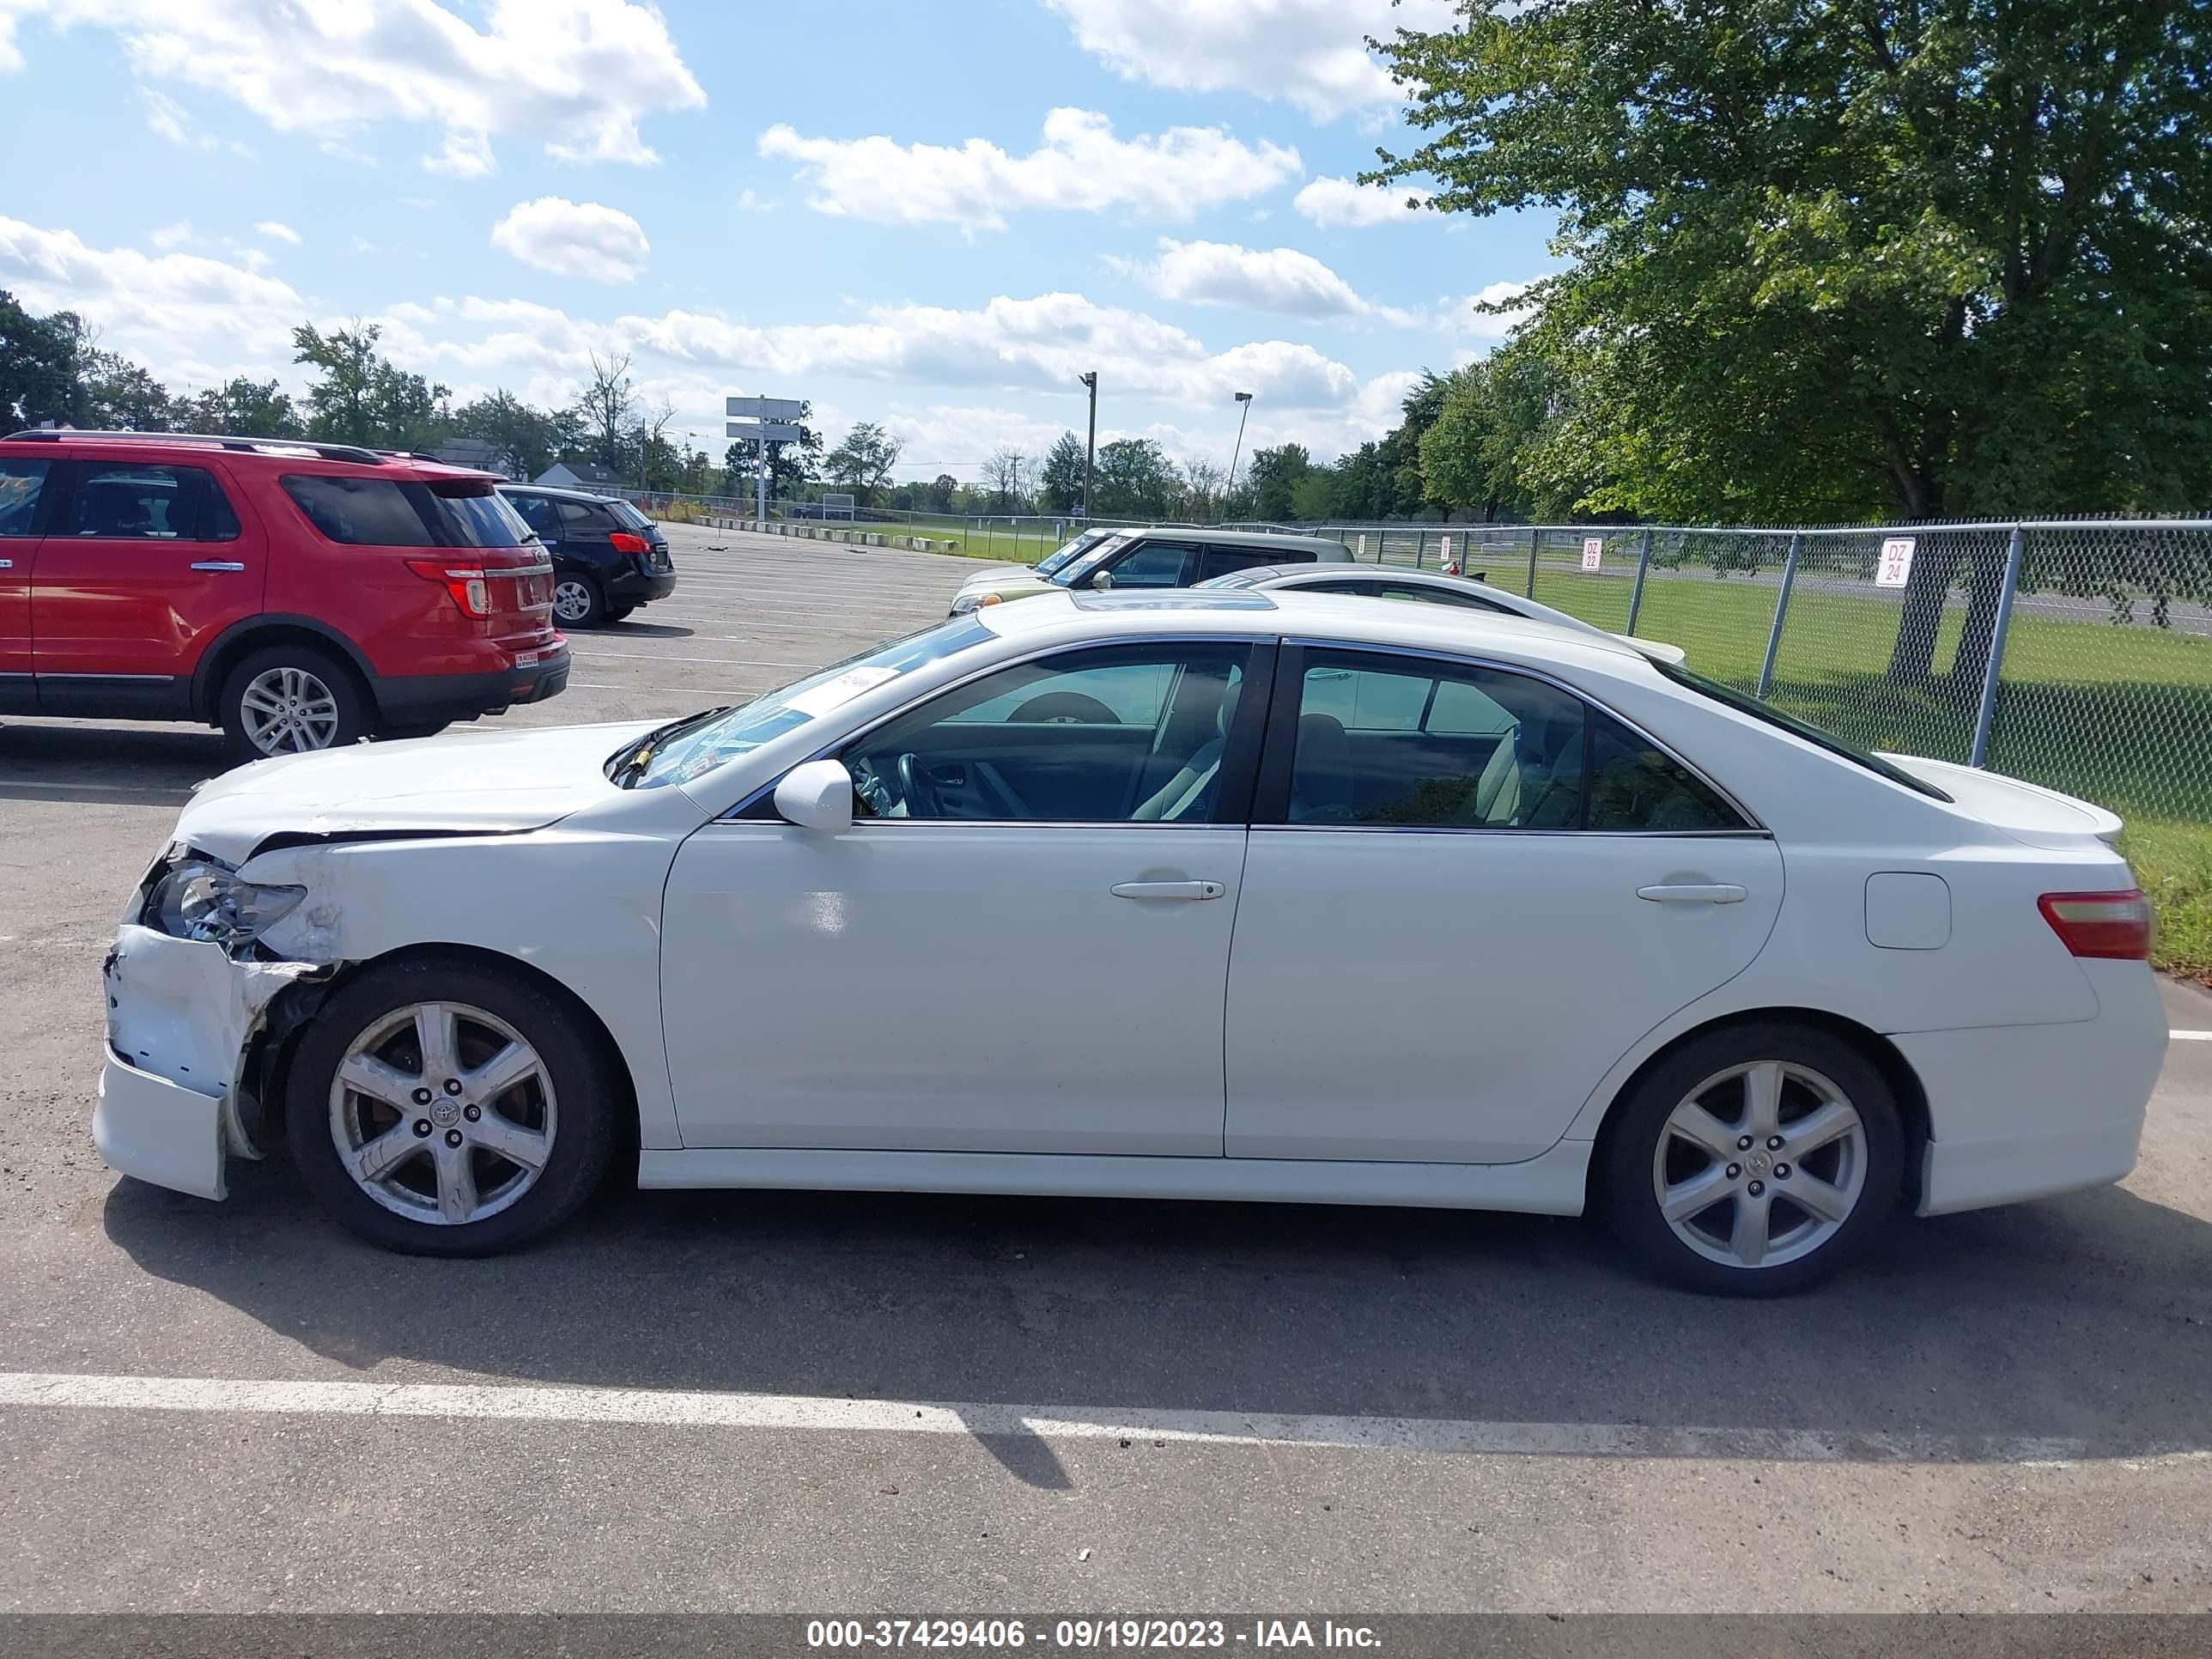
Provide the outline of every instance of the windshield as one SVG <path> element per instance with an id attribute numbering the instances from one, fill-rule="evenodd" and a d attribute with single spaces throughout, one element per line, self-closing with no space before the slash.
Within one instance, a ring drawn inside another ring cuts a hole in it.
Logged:
<path id="1" fill-rule="evenodd" d="M 991 629 L 972 617 L 961 617 L 885 643 L 708 719 L 696 718 L 658 731 L 609 761 L 610 769 L 629 774 L 618 780 L 631 787 L 653 787 L 687 781 L 803 726 L 877 686 L 993 637 Z"/>
<path id="2" fill-rule="evenodd" d="M 1244 589 L 1256 586 L 1262 581 L 1273 578 L 1279 574 L 1274 568 L 1256 568 L 1210 578 L 1199 583 L 1197 586 L 1210 589 Z"/>
<path id="3" fill-rule="evenodd" d="M 1055 571 L 1047 573 L 1049 580 L 1061 586 L 1073 586 L 1128 544 L 1133 538 L 1127 535 L 1110 535 L 1093 546 L 1079 553 L 1075 557 Z"/>
<path id="4" fill-rule="evenodd" d="M 1667 678 L 1742 714 L 1777 727 L 1892 781 L 1936 799 L 1949 802 L 1954 799 L 1942 789 L 1814 726 L 1784 713 L 1768 703 L 1663 659 L 1652 658 L 1653 665 Z"/>
<path id="5" fill-rule="evenodd" d="M 1039 562 L 1035 568 L 1039 576 L 1049 576 L 1066 565 L 1109 532 L 1103 530 L 1089 530 L 1081 532 L 1055 550 Z"/>

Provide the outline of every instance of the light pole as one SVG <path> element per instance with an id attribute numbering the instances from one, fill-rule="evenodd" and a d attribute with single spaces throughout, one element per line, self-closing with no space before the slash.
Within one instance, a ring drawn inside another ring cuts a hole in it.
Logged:
<path id="1" fill-rule="evenodd" d="M 1250 404 L 1254 397 L 1251 392 L 1238 392 L 1233 394 L 1235 400 L 1240 407 L 1239 428 L 1235 448 L 1232 453 L 1232 463 L 1224 492 L 1224 504 L 1225 509 L 1229 497 L 1233 495 L 1237 467 L 1241 456 L 1241 444 Z"/>
<path id="2" fill-rule="evenodd" d="M 1084 519 L 1087 522 L 1091 515 L 1098 374 L 1093 370 L 1077 377 L 1089 390 L 1089 416 L 1082 507 Z"/>

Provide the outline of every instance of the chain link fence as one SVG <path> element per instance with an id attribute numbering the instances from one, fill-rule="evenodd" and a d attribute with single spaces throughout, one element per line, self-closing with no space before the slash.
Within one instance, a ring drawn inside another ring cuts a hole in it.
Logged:
<path id="1" fill-rule="evenodd" d="M 1434 569 L 1451 565 L 1607 629 L 1682 646 L 1692 667 L 1769 700 L 1859 744 L 1984 766 L 2107 805 L 2126 816 L 2212 821 L 2212 520 L 2080 520 L 1828 529 L 1597 526 L 1328 525 L 1314 532 L 1340 540 L 1364 560 Z"/>

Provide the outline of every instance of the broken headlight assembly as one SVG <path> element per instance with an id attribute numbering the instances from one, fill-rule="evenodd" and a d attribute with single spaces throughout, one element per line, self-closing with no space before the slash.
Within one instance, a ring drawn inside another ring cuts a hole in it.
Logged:
<path id="1" fill-rule="evenodd" d="M 140 917 L 142 924 L 171 937 L 235 948 L 252 942 L 261 933 L 295 909 L 306 898 L 305 887 L 261 884 L 242 879 L 232 869 L 200 854 L 183 850 L 173 856 L 150 885 Z"/>

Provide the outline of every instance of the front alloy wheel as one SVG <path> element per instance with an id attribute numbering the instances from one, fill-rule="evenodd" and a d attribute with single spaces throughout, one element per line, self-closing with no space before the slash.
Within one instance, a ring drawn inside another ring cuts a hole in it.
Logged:
<path id="1" fill-rule="evenodd" d="M 286 1082 L 286 1136 L 306 1185 L 337 1221 L 373 1243 L 406 1253 L 451 1256 L 485 1255 L 529 1243 L 557 1227 L 594 1191 L 609 1163 L 616 1115 L 627 1099 L 618 1073 L 583 1008 L 546 984 L 492 963 L 438 957 L 389 962 L 359 974 L 334 990 L 305 1027 Z"/>
<path id="2" fill-rule="evenodd" d="M 547 1164 L 558 1128 L 558 1100 L 550 1073 L 535 1048 L 511 1024 L 484 1010 L 459 1003 L 422 1002 L 399 1007 L 369 1024 L 350 1044 L 331 1085 L 330 1133 L 346 1169 L 366 1195 L 389 1210 L 428 1225 L 459 1225 L 495 1216 L 525 1195 Z"/>

